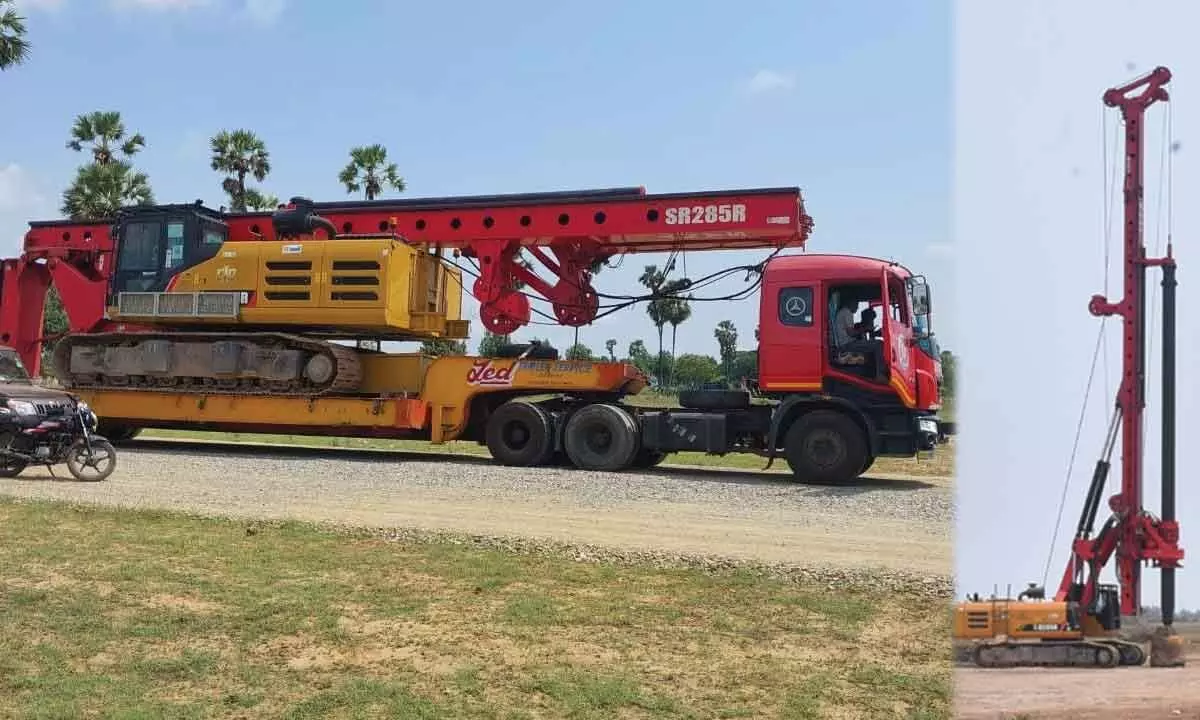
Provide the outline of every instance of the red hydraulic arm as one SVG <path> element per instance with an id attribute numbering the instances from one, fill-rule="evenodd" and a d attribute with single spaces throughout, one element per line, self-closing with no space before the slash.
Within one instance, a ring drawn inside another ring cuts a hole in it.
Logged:
<path id="1" fill-rule="evenodd" d="M 1183 558 L 1175 512 L 1175 456 L 1174 387 L 1175 361 L 1175 266 L 1169 242 L 1165 258 L 1147 258 L 1143 235 L 1143 123 L 1146 110 L 1156 102 L 1169 100 L 1166 85 L 1172 77 L 1169 69 L 1162 67 L 1126 85 L 1108 90 L 1103 97 L 1106 106 L 1120 108 L 1125 127 L 1124 227 L 1124 297 L 1117 304 L 1098 294 L 1089 303 L 1089 311 L 1095 316 L 1120 316 L 1123 328 L 1123 373 L 1103 458 L 1098 462 L 1073 545 L 1071 557 L 1056 596 L 1059 600 L 1076 599 L 1089 608 L 1095 599 L 1099 573 L 1115 553 L 1122 615 L 1138 615 L 1141 611 L 1141 563 L 1148 562 L 1161 569 L 1163 625 L 1170 627 L 1174 618 L 1174 572 Z M 1155 266 L 1163 268 L 1163 339 L 1162 518 L 1156 518 L 1143 507 L 1143 432 L 1145 401 L 1146 293 L 1146 268 Z M 1092 531 L 1118 430 L 1121 438 L 1121 490 L 1108 499 L 1112 517 L 1093 538 Z"/>
<path id="2" fill-rule="evenodd" d="M 544 193 L 416 199 L 313 203 L 300 197 L 276 212 L 225 214 L 231 240 L 277 240 L 274 219 L 282 214 L 311 213 L 325 219 L 336 236 L 393 232 L 407 241 L 471 258 L 479 270 L 471 292 L 481 305 L 481 322 L 492 332 L 506 335 L 529 323 L 531 293 L 550 302 L 557 321 L 566 326 L 583 326 L 595 319 L 600 300 L 591 283 L 591 265 L 621 253 L 703 250 L 803 247 L 813 226 L 796 187 L 647 195 L 643 187 Z M 87 224 L 65 221 L 33 222 L 25 238 L 22 257 L 0 263 L 0 343 L 13 346 L 33 371 L 39 364 L 43 299 L 52 278 L 63 301 L 73 333 L 105 329 L 105 301 L 112 256 L 111 219 Z M 520 261 L 530 255 L 551 278 L 547 279 Z"/>

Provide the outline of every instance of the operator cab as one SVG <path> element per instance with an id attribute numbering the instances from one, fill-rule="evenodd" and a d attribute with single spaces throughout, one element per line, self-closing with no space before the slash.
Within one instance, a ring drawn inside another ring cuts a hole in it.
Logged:
<path id="1" fill-rule="evenodd" d="M 876 382 L 886 382 L 886 367 L 883 362 L 882 345 L 882 319 L 878 313 L 882 303 L 879 283 L 833 285 L 828 291 L 827 306 L 831 313 L 828 331 L 829 359 L 831 364 L 843 370 Z"/>
<path id="2" fill-rule="evenodd" d="M 214 257 L 228 237 L 228 230 L 219 213 L 205 207 L 199 201 L 191 205 L 170 205 L 127 208 L 119 215 L 112 233 L 116 255 L 110 288 L 109 305 L 115 304 L 121 292 L 164 292 L 180 272 Z"/>

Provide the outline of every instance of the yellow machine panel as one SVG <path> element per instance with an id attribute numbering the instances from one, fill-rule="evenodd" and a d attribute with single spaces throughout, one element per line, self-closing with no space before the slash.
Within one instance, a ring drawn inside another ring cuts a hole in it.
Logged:
<path id="1" fill-rule="evenodd" d="M 344 333 L 415 339 L 438 337 L 462 339 L 469 336 L 469 322 L 461 318 L 462 273 L 423 249 L 389 236 L 376 238 L 346 238 L 333 241 L 285 242 L 226 242 L 216 256 L 178 274 L 165 293 L 120 293 L 116 307 L 108 308 L 111 319 L 160 325 L 230 325 L 266 327 L 333 328 Z"/>

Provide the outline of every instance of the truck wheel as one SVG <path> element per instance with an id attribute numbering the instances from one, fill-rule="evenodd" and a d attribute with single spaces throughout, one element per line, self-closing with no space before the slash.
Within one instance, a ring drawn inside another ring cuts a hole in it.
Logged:
<path id="1" fill-rule="evenodd" d="M 126 425 L 107 425 L 102 420 L 98 429 L 98 433 L 106 438 L 114 444 L 120 444 L 128 442 L 132 440 L 138 436 L 142 430 L 141 428 L 125 426 Z"/>
<path id="2" fill-rule="evenodd" d="M 616 471 L 626 469 L 632 465 L 640 445 L 640 439 L 635 421 L 628 413 L 614 405 L 598 403 L 586 406 L 572 414 L 564 429 L 564 447 L 573 464 L 580 469 L 603 471 Z"/>
<path id="3" fill-rule="evenodd" d="M 836 485 L 849 483 L 858 477 L 866 466 L 869 458 L 869 450 L 867 440 L 862 430 L 852 419 L 837 411 L 817 410 L 804 414 L 794 422 L 786 433 L 784 453 L 790 467 L 799 481 L 807 483 L 823 485 Z"/>
<path id="4" fill-rule="evenodd" d="M 505 465 L 526 467 L 545 464 L 553 451 L 553 424 L 549 414 L 541 407 L 530 402 L 514 400 L 501 405 L 488 420 L 486 430 L 486 444 L 494 459 Z"/>
<path id="5" fill-rule="evenodd" d="M 636 454 L 632 464 L 635 468 L 650 468 L 658 465 L 666 458 L 666 453 L 660 451 L 641 449 Z"/>

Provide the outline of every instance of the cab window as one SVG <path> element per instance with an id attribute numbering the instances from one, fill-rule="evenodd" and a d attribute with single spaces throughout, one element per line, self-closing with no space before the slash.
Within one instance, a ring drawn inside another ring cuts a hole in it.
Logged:
<path id="1" fill-rule="evenodd" d="M 905 283 L 898 278 L 888 275 L 889 315 L 891 319 L 905 326 L 910 326 L 909 302 Z"/>
<path id="2" fill-rule="evenodd" d="M 160 223 L 152 221 L 130 223 L 126 226 L 121 238 L 118 262 L 118 270 L 134 272 L 156 271 L 159 259 L 159 241 L 161 229 Z"/>
<path id="3" fill-rule="evenodd" d="M 163 261 L 163 269 L 173 269 L 183 264 L 185 256 L 185 224 L 181 221 L 173 221 L 167 224 L 167 246 Z"/>
<path id="4" fill-rule="evenodd" d="M 778 302 L 778 313 L 780 324 L 793 327 L 810 327 L 813 323 L 813 291 L 811 287 L 791 287 L 781 289 Z"/>

